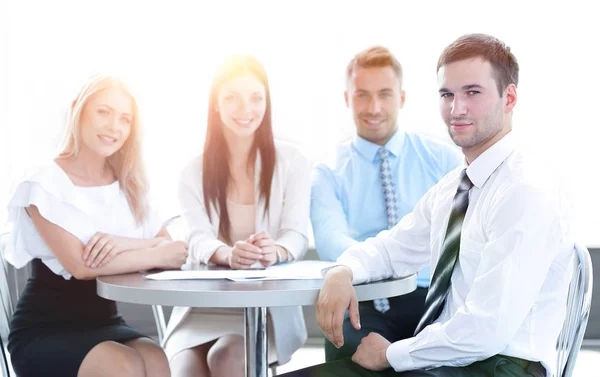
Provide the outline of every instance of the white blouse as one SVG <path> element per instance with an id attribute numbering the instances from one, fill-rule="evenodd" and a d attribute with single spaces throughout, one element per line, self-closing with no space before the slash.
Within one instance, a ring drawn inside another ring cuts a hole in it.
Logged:
<path id="1" fill-rule="evenodd" d="M 143 225 L 138 226 L 118 181 L 106 186 L 83 187 L 74 185 L 67 174 L 57 163 L 53 161 L 40 167 L 26 179 L 19 184 L 8 205 L 8 220 L 12 225 L 11 239 L 4 252 L 5 259 L 17 268 L 21 268 L 33 259 L 38 258 L 53 272 L 67 279 L 71 277 L 42 239 L 24 208 L 35 204 L 43 218 L 74 235 L 85 245 L 95 233 L 102 232 L 117 236 L 142 239 L 154 238 L 163 226 L 157 214 L 151 210 Z"/>

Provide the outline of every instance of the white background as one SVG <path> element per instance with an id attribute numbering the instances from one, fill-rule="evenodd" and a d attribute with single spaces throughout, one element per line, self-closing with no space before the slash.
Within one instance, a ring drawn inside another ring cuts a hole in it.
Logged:
<path id="1" fill-rule="evenodd" d="M 331 160 L 335 145 L 353 135 L 354 127 L 343 100 L 346 64 L 357 51 L 377 43 L 389 47 L 402 63 L 405 73 L 406 105 L 399 118 L 400 127 L 448 139 L 439 113 L 435 65 L 442 48 L 464 33 L 481 32 L 495 35 L 510 45 L 520 64 L 519 100 L 514 115 L 514 130 L 521 145 L 555 166 L 557 173 L 564 177 L 577 214 L 580 239 L 590 246 L 600 246 L 600 216 L 599 97 L 600 31 L 598 13 L 585 1 L 537 2 L 513 1 L 306 1 L 188 1 L 42 1 L 0 0 L 0 224 L 6 220 L 5 204 L 16 179 L 29 167 L 56 154 L 68 106 L 85 78 L 99 71 L 119 74 L 132 84 L 140 101 L 145 128 L 145 157 L 155 198 L 167 213 L 177 211 L 175 194 L 180 168 L 201 151 L 204 137 L 208 87 L 215 66 L 224 56 L 237 53 L 254 53 L 265 65 L 272 85 L 275 136 L 298 144 L 313 160 Z"/>

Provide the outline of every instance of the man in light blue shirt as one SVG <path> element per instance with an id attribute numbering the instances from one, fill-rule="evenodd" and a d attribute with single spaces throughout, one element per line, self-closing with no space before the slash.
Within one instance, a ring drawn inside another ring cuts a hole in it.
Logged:
<path id="1" fill-rule="evenodd" d="M 464 163 L 463 155 L 453 146 L 425 136 L 398 130 L 397 119 L 398 110 L 403 107 L 405 96 L 402 86 L 402 69 L 400 64 L 385 47 L 372 47 L 357 54 L 348 66 L 345 97 L 348 107 L 352 109 L 358 135 L 352 140 L 341 145 L 338 151 L 334 169 L 322 164 L 314 169 L 312 180 L 311 217 L 317 251 L 321 259 L 334 261 L 349 247 L 394 226 L 402 216 L 411 212 L 418 201 L 429 189 L 451 170 Z M 344 344 L 339 350 L 331 342 L 326 342 L 326 360 L 330 361 L 352 356 L 362 339 L 371 332 L 379 333 L 392 342 L 412 336 L 424 310 L 424 303 L 430 279 L 430 271 L 428 267 L 419 272 L 416 291 L 410 294 L 386 299 L 360 303 L 361 330 L 355 330 L 346 316 L 344 323 Z"/>

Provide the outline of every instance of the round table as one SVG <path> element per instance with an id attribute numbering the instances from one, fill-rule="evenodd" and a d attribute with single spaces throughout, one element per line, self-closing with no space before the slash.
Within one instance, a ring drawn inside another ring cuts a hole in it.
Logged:
<path id="1" fill-rule="evenodd" d="M 153 305 L 223 308 L 244 308 L 245 320 L 246 377 L 268 377 L 267 351 L 267 308 L 279 306 L 310 306 L 316 303 L 323 280 L 276 280 L 240 282 L 225 280 L 149 280 L 140 272 L 119 275 L 107 276 L 97 278 L 97 289 L 98 295 L 107 299 L 124 302 Z M 411 276 L 374 282 L 355 286 L 358 301 L 366 301 L 380 298 L 397 296 L 409 293 L 416 289 L 416 276 Z"/>

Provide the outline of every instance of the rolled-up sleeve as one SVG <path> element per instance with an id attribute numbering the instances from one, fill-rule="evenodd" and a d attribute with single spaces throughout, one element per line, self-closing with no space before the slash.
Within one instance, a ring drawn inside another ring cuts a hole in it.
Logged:
<path id="1" fill-rule="evenodd" d="M 353 272 L 353 284 L 381 280 L 386 278 L 406 276 L 415 273 L 430 262 L 431 258 L 430 246 L 431 214 L 431 208 L 436 189 L 434 185 L 417 204 L 413 211 L 402 218 L 399 223 L 390 230 L 381 231 L 376 237 L 369 238 L 364 242 L 356 244 L 343 253 L 336 261 L 351 268 Z"/>

